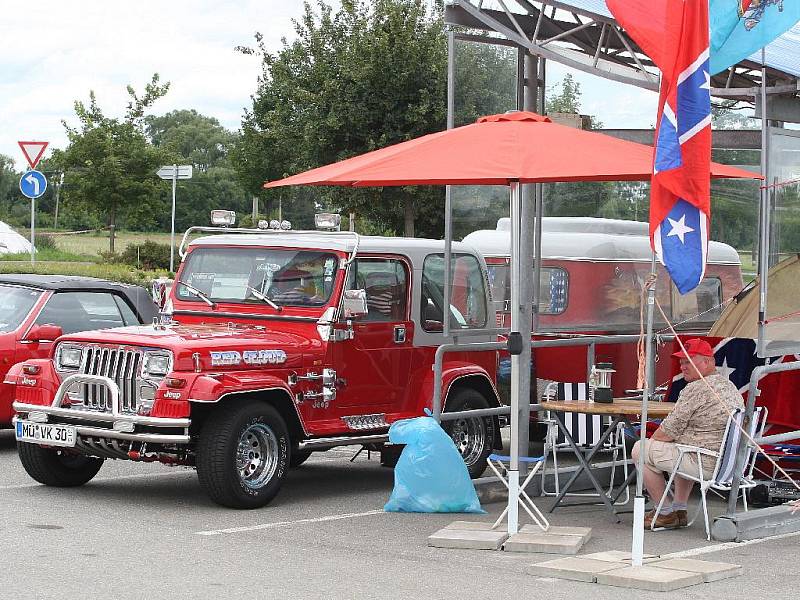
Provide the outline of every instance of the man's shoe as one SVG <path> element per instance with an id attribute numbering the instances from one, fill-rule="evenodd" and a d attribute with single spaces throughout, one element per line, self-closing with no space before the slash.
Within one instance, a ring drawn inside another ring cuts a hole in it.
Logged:
<path id="1" fill-rule="evenodd" d="M 679 518 L 675 511 L 668 514 L 659 514 L 657 518 L 654 519 L 654 515 L 646 515 L 644 527 L 647 529 L 653 528 L 674 529 L 681 527 Z"/>
<path id="2" fill-rule="evenodd" d="M 687 510 L 673 510 L 673 514 L 677 515 L 678 521 L 678 527 L 688 527 L 688 515 Z"/>

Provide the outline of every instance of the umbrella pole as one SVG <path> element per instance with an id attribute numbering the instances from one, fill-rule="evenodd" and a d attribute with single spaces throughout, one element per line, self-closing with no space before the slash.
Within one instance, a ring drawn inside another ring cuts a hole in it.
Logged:
<path id="1" fill-rule="evenodd" d="M 632 566 L 639 566 L 643 565 L 644 526 L 645 500 L 643 494 L 644 449 L 646 442 L 648 401 L 651 393 L 654 367 L 653 357 L 654 353 L 652 338 L 654 313 L 655 293 L 655 283 L 648 290 L 647 299 L 646 360 L 646 374 L 644 386 L 641 418 L 639 460 L 636 466 L 637 472 L 636 494 L 634 501 L 634 512 L 632 538 Z M 651 260 L 651 279 L 654 279 L 656 272 L 656 256 L 653 252 Z"/>
<path id="2" fill-rule="evenodd" d="M 760 91 L 761 107 L 761 171 L 764 178 L 761 190 L 760 205 L 760 239 L 758 261 L 759 291 L 758 332 L 757 343 L 757 356 L 763 358 L 765 354 L 765 336 L 769 264 L 770 242 L 770 198 L 769 189 L 765 186 L 769 185 L 769 126 L 767 118 L 766 68 L 764 47 L 762 50 L 762 82 Z"/>
<path id="3" fill-rule="evenodd" d="M 520 354 L 511 352 L 511 395 L 510 468 L 508 474 L 509 485 L 507 522 L 509 535 L 518 533 L 519 461 L 520 392 L 521 385 Z M 511 330 L 509 340 L 520 337 L 520 311 L 522 299 L 520 295 L 521 275 L 520 237 L 521 211 L 520 186 L 518 182 L 510 182 L 511 250 Z"/>

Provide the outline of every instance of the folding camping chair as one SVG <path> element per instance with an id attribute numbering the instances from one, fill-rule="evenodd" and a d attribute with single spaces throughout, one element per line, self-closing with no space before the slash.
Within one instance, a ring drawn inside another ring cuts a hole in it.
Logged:
<path id="1" fill-rule="evenodd" d="M 737 475 L 735 471 L 736 455 L 742 434 L 742 426 L 744 418 L 744 410 L 736 409 L 728 420 L 719 451 L 715 452 L 700 447 L 678 444 L 679 455 L 668 481 L 664 492 L 656 508 L 655 516 L 658 515 L 663 507 L 667 495 L 671 495 L 671 487 L 676 475 L 700 484 L 701 502 L 688 525 L 692 525 L 702 509 L 704 515 L 705 527 L 708 541 L 710 538 L 709 518 L 706 497 L 708 489 L 722 497 L 722 492 L 730 492 L 734 479 L 739 478 L 739 493 L 742 498 L 745 511 L 748 511 L 746 490 L 757 486 L 752 476 L 757 454 L 756 449 L 750 441 L 746 440 L 747 452 L 742 471 Z M 701 456 L 711 456 L 717 459 L 711 479 L 705 480 L 701 469 L 698 477 L 680 470 L 684 455 L 693 455 L 700 465 Z M 750 438 L 755 439 L 762 436 L 767 417 L 767 408 L 756 406 L 748 428 Z M 656 517 L 650 529 L 655 530 Z"/>
<path id="2" fill-rule="evenodd" d="M 546 496 L 559 496 L 561 489 L 558 470 L 558 454 L 564 452 L 575 452 L 555 420 L 559 419 L 562 424 L 584 455 L 588 454 L 599 441 L 611 422 L 611 416 L 564 412 L 550 412 L 545 419 L 547 426 L 543 456 L 541 495 Z M 624 424 L 620 423 L 614 432 L 610 434 L 599 451 L 612 454 L 611 476 L 607 496 L 613 493 L 617 465 L 620 454 L 622 458 L 621 463 L 625 481 L 629 474 L 625 439 Z M 550 382 L 544 390 L 543 400 L 580 401 L 589 399 L 588 383 L 574 383 Z M 548 474 L 548 456 L 552 456 L 552 469 L 554 488 L 549 491 L 546 486 L 546 478 Z M 587 497 L 598 497 L 596 492 L 585 493 L 567 492 L 566 496 Z M 623 501 L 617 500 L 614 505 L 627 504 L 630 500 L 630 490 L 626 487 Z"/>
<path id="3" fill-rule="evenodd" d="M 525 490 L 527 486 L 540 469 L 545 457 L 519 457 L 520 462 L 528 464 L 530 470 L 527 476 L 520 486 L 518 500 L 521 507 L 525 510 L 536 525 L 546 532 L 550 526 L 549 522 L 532 500 Z M 510 493 L 510 486 L 508 481 L 506 464 L 511 463 L 511 456 L 491 454 L 487 458 L 487 464 Z M 508 505 L 503 511 L 493 525 L 492 529 L 496 529 L 508 513 Z"/>

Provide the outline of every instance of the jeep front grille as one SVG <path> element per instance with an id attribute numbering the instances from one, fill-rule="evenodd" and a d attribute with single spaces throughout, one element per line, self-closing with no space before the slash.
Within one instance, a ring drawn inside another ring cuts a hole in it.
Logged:
<path id="1" fill-rule="evenodd" d="M 136 413 L 139 405 L 140 372 L 143 352 L 139 350 L 97 346 L 87 346 L 84 351 L 83 365 L 80 372 L 84 374 L 107 376 L 118 385 L 120 396 L 120 410 L 124 413 Z M 82 391 L 81 400 L 85 409 L 106 412 L 111 412 L 111 395 L 103 385 L 81 384 Z"/>

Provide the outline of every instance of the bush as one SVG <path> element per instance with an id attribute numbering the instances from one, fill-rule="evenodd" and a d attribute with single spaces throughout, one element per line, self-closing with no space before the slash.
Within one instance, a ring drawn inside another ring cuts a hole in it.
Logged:
<path id="1" fill-rule="evenodd" d="M 118 260 L 109 260 L 109 262 L 120 262 L 147 270 L 164 269 L 168 269 L 170 265 L 170 248 L 169 244 L 162 244 L 148 240 L 140 244 L 135 243 L 129 244 L 119 256 Z M 107 261 L 110 257 L 104 257 Z"/>
<path id="2" fill-rule="evenodd" d="M 39 234 L 41 235 L 36 235 L 34 241 L 36 249 L 40 251 L 45 249 L 56 250 L 58 249 L 54 236 L 47 234 Z"/>
<path id="3" fill-rule="evenodd" d="M 32 273 L 87 276 L 125 283 L 139 285 L 149 290 L 152 279 L 168 276 L 168 271 L 146 271 L 132 268 L 126 265 L 114 265 L 78 264 L 72 265 L 64 263 L 59 264 L 38 262 L 33 266 L 29 264 L 5 264 L 0 260 L 0 273 Z"/>

